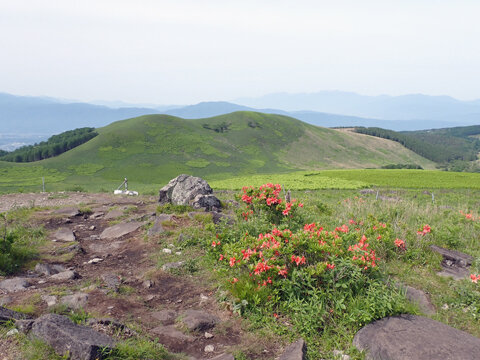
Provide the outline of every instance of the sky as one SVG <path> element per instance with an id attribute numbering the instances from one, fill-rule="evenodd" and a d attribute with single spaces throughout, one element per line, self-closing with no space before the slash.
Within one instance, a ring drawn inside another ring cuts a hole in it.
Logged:
<path id="1" fill-rule="evenodd" d="M 334 0 L 236 0 L 77 0 L 0 0 L 0 91 L 20 95 L 47 96 L 85 101 L 102 100 L 120 100 L 132 103 L 191 104 L 202 101 L 231 100 L 241 97 L 253 97 L 276 92 L 307 93 L 325 90 L 351 91 L 366 95 L 422 93 L 432 95 L 449 95 L 462 100 L 480 99 L 480 1 L 476 0 Z"/>

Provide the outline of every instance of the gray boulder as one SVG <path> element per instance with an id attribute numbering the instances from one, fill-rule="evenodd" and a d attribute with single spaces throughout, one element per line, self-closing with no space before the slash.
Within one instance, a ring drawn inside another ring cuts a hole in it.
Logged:
<path id="1" fill-rule="evenodd" d="M 160 234 L 166 231 L 162 225 L 163 222 L 171 220 L 173 216 L 168 214 L 159 214 L 155 219 L 154 225 L 148 230 L 148 235 L 151 235 Z"/>
<path id="2" fill-rule="evenodd" d="M 419 316 L 411 315 L 400 315 L 379 320 L 365 326 L 354 337 L 353 343 L 359 350 L 367 352 L 367 359 L 380 360 L 380 359 L 399 360 L 415 359 L 420 360 L 450 360 L 457 359 L 468 360 L 478 359 L 480 352 L 480 339 L 466 333 L 434 320 Z"/>
<path id="3" fill-rule="evenodd" d="M 436 274 L 441 276 L 448 277 L 452 277 L 456 280 L 460 280 L 464 278 L 468 278 L 470 274 L 469 268 L 474 260 L 472 256 L 453 250 L 446 249 L 435 245 L 431 245 L 430 247 L 432 251 L 436 252 L 442 255 L 443 259 L 441 264 L 442 266 L 442 271 Z"/>
<path id="4" fill-rule="evenodd" d="M 53 347 L 56 352 L 62 355 L 68 354 L 70 359 L 87 360 L 99 359 L 103 357 L 102 352 L 106 349 L 111 349 L 114 345 L 114 340 L 105 334 L 99 333 L 88 327 L 82 326 L 75 324 L 65 316 L 54 314 L 48 314 L 40 317 L 33 323 L 31 333 Z"/>
<path id="5" fill-rule="evenodd" d="M 8 309 L 2 306 L 0 306 L 0 324 L 6 322 L 10 320 L 20 320 L 27 319 L 31 318 L 28 315 L 18 312 Z"/>
<path id="6" fill-rule="evenodd" d="M 177 205 L 188 205 L 197 206 L 197 208 L 203 208 L 203 205 L 215 204 L 219 205 L 221 202 L 212 195 L 213 191 L 206 181 L 200 178 L 182 174 L 172 180 L 159 191 L 159 203 L 162 204 L 171 203 Z M 211 197 L 204 198 L 200 195 L 211 195 Z"/>
<path id="7" fill-rule="evenodd" d="M 304 360 L 305 358 L 307 349 L 305 341 L 302 339 L 300 339 L 295 342 L 287 346 L 284 351 L 281 355 L 279 359 L 280 360 Z"/>
<path id="8" fill-rule="evenodd" d="M 78 273 L 72 270 L 67 270 L 50 276 L 50 279 L 60 281 L 65 281 L 77 279 L 79 277 Z"/>

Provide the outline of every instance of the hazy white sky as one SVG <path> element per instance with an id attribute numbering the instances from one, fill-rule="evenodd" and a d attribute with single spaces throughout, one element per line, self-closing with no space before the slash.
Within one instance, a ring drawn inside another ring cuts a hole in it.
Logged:
<path id="1" fill-rule="evenodd" d="M 436 95 L 444 94 L 463 99 L 480 98 L 480 0 L 337 0 L 333 1 L 311 0 L 90 0 L 0 0 L 0 91 L 23 95 L 43 95 L 84 100 L 118 100 L 164 104 L 184 104 L 212 100 L 230 100 L 237 97 L 256 96 L 273 92 L 313 92 L 321 90 L 346 90 L 371 95 L 417 93 Z"/>

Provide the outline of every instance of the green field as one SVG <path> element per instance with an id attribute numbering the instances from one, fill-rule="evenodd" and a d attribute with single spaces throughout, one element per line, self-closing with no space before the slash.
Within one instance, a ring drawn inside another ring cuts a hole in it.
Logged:
<path id="1" fill-rule="evenodd" d="M 87 142 L 56 157 L 32 163 L 14 163 L 0 162 L 0 193 L 23 191 L 40 191 L 42 187 L 42 177 L 45 177 L 47 191 L 75 190 L 94 191 L 113 191 L 127 177 L 132 188 L 141 192 L 152 191 L 182 173 L 198 176 L 211 180 L 223 180 L 239 176 L 250 176 L 262 174 L 283 174 L 297 171 L 345 168 L 377 168 L 389 164 L 417 164 L 425 168 L 434 168 L 435 164 L 406 149 L 399 144 L 391 141 L 346 131 L 316 127 L 286 116 L 248 112 L 238 112 L 205 119 L 188 120 L 165 115 L 150 115 L 116 122 L 97 130 L 99 135 Z M 323 187 L 345 187 L 346 182 L 330 185 L 325 178 Z"/>
<path id="2" fill-rule="evenodd" d="M 286 174 L 258 175 L 247 177 L 239 177 L 216 181 L 210 183 L 214 189 L 239 189 L 246 185 L 258 186 L 267 182 L 283 184 L 288 189 L 296 190 L 345 189 L 355 189 L 372 187 L 435 189 L 480 189 L 480 173 L 462 173 L 427 170 L 405 170 L 362 169 L 360 170 L 330 170 L 315 172 L 297 172 Z"/>

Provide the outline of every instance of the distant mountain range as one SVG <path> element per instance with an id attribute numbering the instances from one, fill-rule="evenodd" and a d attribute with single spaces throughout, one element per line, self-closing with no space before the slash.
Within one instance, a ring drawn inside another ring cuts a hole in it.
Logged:
<path id="1" fill-rule="evenodd" d="M 326 127 L 348 127 L 352 126 L 379 127 L 399 131 L 428 129 L 480 124 L 480 100 L 472 101 L 461 101 L 445 96 L 407 95 L 403 96 L 365 96 L 352 93 L 326 91 L 310 94 L 290 94 L 282 93 L 266 95 L 258 98 L 240 99 L 235 103 L 221 101 L 217 102 L 204 102 L 194 105 L 183 106 L 150 104 L 146 107 L 119 102 L 98 101 L 93 104 L 43 97 L 17 96 L 0 92 L 0 148 L 11 150 L 19 145 L 31 143 L 36 139 L 80 127 L 101 127 L 118 120 L 126 119 L 148 114 L 166 114 L 188 119 L 212 117 L 238 111 L 252 111 L 290 116 L 314 125 Z M 14 142 L 9 143 L 7 139 L 15 138 Z M 20 135 L 24 142 L 19 142 Z"/>
<path id="2" fill-rule="evenodd" d="M 280 108 L 286 111 L 296 111 L 307 110 L 337 114 L 387 120 L 437 120 L 450 122 L 473 121 L 480 122 L 480 100 L 468 101 L 461 101 L 448 96 L 433 96 L 418 94 L 395 96 L 382 95 L 378 96 L 367 96 L 349 92 L 335 91 L 319 91 L 321 92 L 292 94 L 286 93 L 274 93 L 255 98 L 241 98 L 234 101 L 236 103 L 257 108 Z"/>

